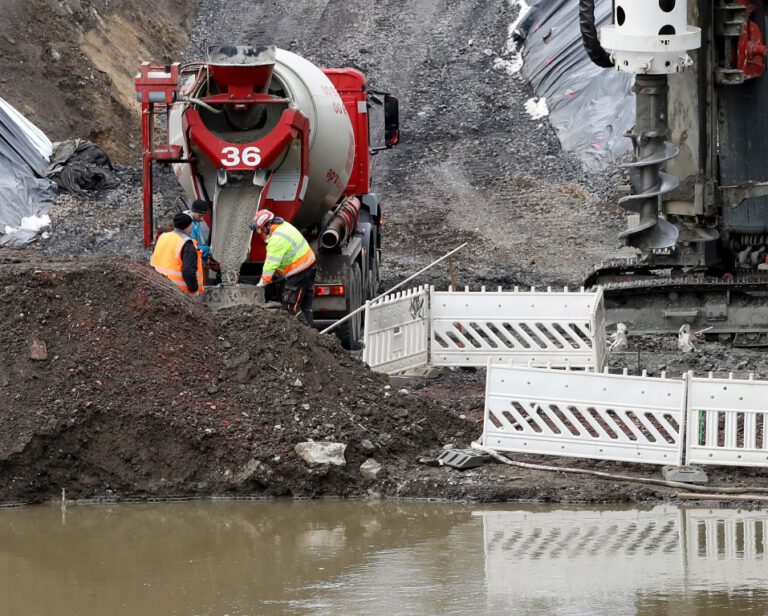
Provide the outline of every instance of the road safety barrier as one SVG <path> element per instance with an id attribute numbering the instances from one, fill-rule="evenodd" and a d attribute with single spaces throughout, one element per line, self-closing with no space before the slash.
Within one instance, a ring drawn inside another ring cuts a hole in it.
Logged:
<path id="1" fill-rule="evenodd" d="M 486 385 L 486 395 L 482 444 L 494 450 L 657 464 L 694 464 L 749 466 L 768 466 L 768 381 L 702 378 L 687 374 L 681 379 L 615 374 L 494 365 L 489 362 Z"/>
<path id="2" fill-rule="evenodd" d="M 542 365 L 598 370 L 602 369 L 605 353 L 603 296 L 601 289 L 596 292 L 538 291 L 487 291 L 483 288 L 480 292 L 466 291 L 432 292 L 430 301 L 431 315 L 431 364 L 437 366 L 464 366 L 485 367 L 488 362 Z"/>
<path id="3" fill-rule="evenodd" d="M 488 364 L 482 444 L 495 450 L 562 456 L 659 464 L 681 464 L 683 453 L 682 429 L 684 414 L 685 387 L 683 381 L 632 376 L 494 365 Z"/>
<path id="4" fill-rule="evenodd" d="M 427 365 L 428 359 L 429 313 L 429 287 L 421 287 L 386 296 L 375 302 L 366 302 L 364 321 L 365 325 L 364 338 L 363 361 L 376 371 L 392 374 Z"/>
<path id="5" fill-rule="evenodd" d="M 763 381 L 691 377 L 688 398 L 688 428 L 686 461 L 692 463 L 746 466 L 768 466 L 768 436 L 765 431 L 768 426 L 768 382 Z"/>
<path id="6" fill-rule="evenodd" d="M 501 364 L 534 365 L 591 370 L 602 370 L 606 359 L 605 330 L 605 312 L 602 290 L 586 292 L 520 290 L 504 291 L 500 288 L 496 291 L 453 291 L 439 292 L 422 288 L 395 294 L 366 305 L 363 360 L 374 370 L 391 374 L 417 367 L 436 366 L 463 367 L 484 367 L 489 361 Z"/>

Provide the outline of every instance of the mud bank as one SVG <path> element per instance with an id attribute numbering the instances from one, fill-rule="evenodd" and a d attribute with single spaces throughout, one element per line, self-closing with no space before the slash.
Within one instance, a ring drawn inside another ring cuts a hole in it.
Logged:
<path id="1" fill-rule="evenodd" d="M 389 381 L 348 356 L 333 337 L 323 336 L 288 318 L 282 311 L 263 308 L 235 309 L 215 314 L 179 292 L 146 266 L 132 261 L 99 257 L 29 263 L 7 251 L 0 256 L 0 318 L 6 325 L 0 333 L 0 501 L 29 502 L 58 498 L 63 487 L 70 498 L 108 499 L 219 495 L 381 497 L 419 497 L 482 501 L 527 500 L 562 502 L 643 502 L 669 499 L 675 491 L 490 465 L 464 472 L 420 465 L 420 457 L 434 457 L 446 443 L 465 448 L 481 433 L 482 394 L 471 378 L 455 379 L 417 391 L 391 388 Z M 345 465 L 309 464 L 294 451 L 297 444 L 311 440 L 346 444 Z M 713 484 L 768 485 L 765 470 L 712 471 Z M 648 476 L 655 470 L 632 465 L 549 459 L 545 463 Z M 371 457 L 383 467 L 377 478 L 365 478 L 359 467 Z"/>

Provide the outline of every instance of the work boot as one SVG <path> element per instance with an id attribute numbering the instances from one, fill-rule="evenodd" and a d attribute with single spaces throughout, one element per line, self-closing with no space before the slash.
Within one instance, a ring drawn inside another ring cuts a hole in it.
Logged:
<path id="1" fill-rule="evenodd" d="M 304 320 L 309 327 L 312 327 L 314 322 L 314 318 L 313 311 L 310 309 L 306 309 L 301 311 Z"/>
<path id="2" fill-rule="evenodd" d="M 303 310 L 296 313 L 294 317 L 296 320 L 301 322 L 311 327 L 312 327 L 313 323 L 313 311 L 309 310 Z"/>

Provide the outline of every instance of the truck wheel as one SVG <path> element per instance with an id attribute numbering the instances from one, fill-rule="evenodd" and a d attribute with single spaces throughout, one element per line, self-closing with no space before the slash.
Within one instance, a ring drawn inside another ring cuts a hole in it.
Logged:
<path id="1" fill-rule="evenodd" d="M 363 316 L 362 311 L 346 322 L 339 326 L 339 336 L 343 346 L 347 349 L 355 350 L 361 341 L 362 337 L 362 328 Z M 347 309 L 348 314 L 360 307 L 363 303 L 363 290 L 361 270 L 359 265 L 356 261 L 351 267 Z"/>

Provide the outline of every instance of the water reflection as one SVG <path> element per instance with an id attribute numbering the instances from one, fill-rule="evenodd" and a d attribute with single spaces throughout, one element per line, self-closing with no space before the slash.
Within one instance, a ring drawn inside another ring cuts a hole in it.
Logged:
<path id="1" fill-rule="evenodd" d="M 743 615 L 768 613 L 766 549 L 768 513 L 659 507 L 645 509 L 527 506 L 474 507 L 452 503 L 264 502 L 148 504 L 107 507 L 70 506 L 64 519 L 58 509 L 47 507 L 0 511 L 0 615 L 75 616 L 161 615 L 249 616 L 277 614 L 547 614 L 571 616 L 641 614 L 645 616 L 711 614 L 738 608 Z"/>
<path id="2" fill-rule="evenodd" d="M 712 614 L 738 606 L 742 613 L 764 614 L 768 612 L 768 571 L 765 558 L 767 513 L 728 510 L 680 509 L 662 506 L 646 510 L 617 510 L 485 511 L 474 514 L 483 520 L 486 550 L 485 561 L 489 608 L 496 611 L 515 604 L 517 613 L 578 615 L 599 614 Z"/>

